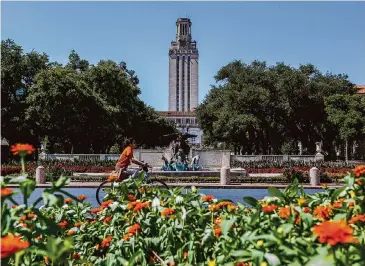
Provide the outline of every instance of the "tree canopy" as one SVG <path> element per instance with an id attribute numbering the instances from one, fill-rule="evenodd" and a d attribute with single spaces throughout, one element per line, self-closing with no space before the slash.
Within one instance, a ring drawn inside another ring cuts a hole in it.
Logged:
<path id="1" fill-rule="evenodd" d="M 146 147 L 160 146 L 167 143 L 161 143 L 160 135 L 175 132 L 174 125 L 164 118 L 160 118 L 155 110 L 139 99 L 141 91 L 138 86 L 139 80 L 134 71 L 128 69 L 125 62 L 117 63 L 111 60 L 101 60 L 95 65 L 91 65 L 87 60 L 83 59 L 73 50 L 69 56 L 69 62 L 63 66 L 56 62 L 49 62 L 47 55 L 34 52 L 24 53 L 21 47 L 11 40 L 4 40 L 2 44 L 2 109 L 2 135 L 12 143 L 20 141 L 26 141 L 37 144 L 47 136 L 53 148 L 57 147 L 64 152 L 85 153 L 92 151 L 98 153 L 108 152 L 115 143 L 121 143 L 126 137 L 134 137 L 138 143 Z"/>
<path id="2" fill-rule="evenodd" d="M 330 148 L 338 138 L 338 127 L 329 120 L 325 108 L 325 98 L 332 95 L 350 95 L 355 92 L 354 85 L 348 79 L 347 75 L 338 75 L 330 73 L 323 74 L 312 64 L 302 65 L 298 68 L 291 67 L 283 63 L 278 63 L 273 66 L 269 66 L 264 62 L 255 61 L 250 64 L 246 64 L 239 61 L 234 61 L 220 69 L 215 77 L 216 82 L 202 103 L 197 107 L 197 115 L 204 133 L 205 144 L 212 145 L 222 142 L 234 148 L 237 153 L 258 154 L 278 154 L 283 153 L 283 148 L 287 153 L 289 145 L 294 153 L 297 148 L 296 144 L 300 141 L 304 148 L 304 152 L 313 154 L 315 150 L 315 142 L 323 141 L 324 147 L 329 152 L 334 152 Z"/>

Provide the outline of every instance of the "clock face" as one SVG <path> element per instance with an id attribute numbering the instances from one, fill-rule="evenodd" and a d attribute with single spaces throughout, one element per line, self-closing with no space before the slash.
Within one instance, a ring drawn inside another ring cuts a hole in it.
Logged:
<path id="1" fill-rule="evenodd" d="M 184 48 L 188 47 L 187 46 L 187 42 L 184 40 L 180 40 L 180 46 Z"/>

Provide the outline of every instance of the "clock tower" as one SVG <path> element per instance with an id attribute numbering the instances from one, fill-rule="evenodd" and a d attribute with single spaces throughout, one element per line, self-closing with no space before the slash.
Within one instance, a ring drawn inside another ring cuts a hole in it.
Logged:
<path id="1" fill-rule="evenodd" d="M 169 50 L 169 111 L 175 111 L 179 112 L 194 111 L 198 104 L 198 61 L 199 55 L 198 50 L 196 47 L 196 42 L 192 41 L 191 28 L 192 24 L 189 18 L 179 18 L 176 22 L 176 40 L 171 42 L 171 46 Z"/>

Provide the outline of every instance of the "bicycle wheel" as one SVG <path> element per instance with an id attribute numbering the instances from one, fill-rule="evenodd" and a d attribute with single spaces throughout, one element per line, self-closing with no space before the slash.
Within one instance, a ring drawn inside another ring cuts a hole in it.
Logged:
<path id="1" fill-rule="evenodd" d="M 102 191 L 106 188 L 112 187 L 111 188 L 114 186 L 114 182 L 103 181 L 99 186 L 96 191 L 96 199 L 99 204 L 100 205 L 101 205 L 103 198 L 101 192 Z"/>

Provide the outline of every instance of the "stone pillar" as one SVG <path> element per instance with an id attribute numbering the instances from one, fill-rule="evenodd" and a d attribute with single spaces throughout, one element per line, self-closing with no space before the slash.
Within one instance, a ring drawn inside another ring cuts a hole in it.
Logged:
<path id="1" fill-rule="evenodd" d="M 45 184 L 46 180 L 45 175 L 45 170 L 43 166 L 38 166 L 36 170 L 36 183 L 39 184 Z"/>
<path id="2" fill-rule="evenodd" d="M 230 165 L 230 158 L 231 152 L 229 151 L 224 150 L 223 152 L 222 150 L 222 165 L 220 166 L 224 167 L 228 167 L 229 169 Z"/>
<path id="3" fill-rule="evenodd" d="M 315 156 L 315 161 L 323 161 L 324 159 L 324 155 L 320 153 L 317 153 Z"/>
<path id="4" fill-rule="evenodd" d="M 230 183 L 230 167 L 224 166 L 221 168 L 220 177 L 220 181 L 221 185 L 229 185 Z"/>
<path id="5" fill-rule="evenodd" d="M 318 168 L 314 167 L 312 168 L 311 168 L 309 172 L 310 182 L 311 186 L 316 186 L 320 185 L 320 172 Z"/>

